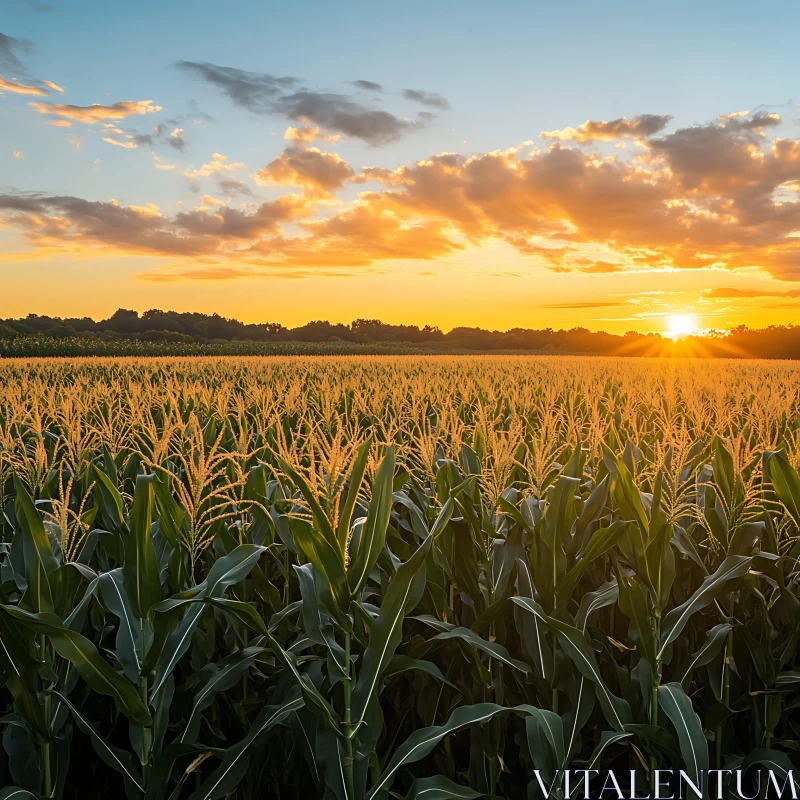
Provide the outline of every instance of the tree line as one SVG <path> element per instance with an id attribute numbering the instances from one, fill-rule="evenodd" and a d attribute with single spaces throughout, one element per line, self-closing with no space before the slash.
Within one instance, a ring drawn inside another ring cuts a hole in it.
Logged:
<path id="1" fill-rule="evenodd" d="M 108 318 L 96 321 L 89 317 L 63 318 L 32 314 L 19 318 L 0 320 L 0 340 L 35 338 L 49 340 L 84 339 L 114 342 L 129 340 L 144 342 L 186 345 L 205 345 L 238 342 L 275 343 L 297 342 L 310 344 L 349 343 L 355 346 L 407 346 L 417 352 L 470 352 L 515 351 L 638 356 L 689 355 L 719 357 L 800 358 L 800 325 L 774 326 L 758 329 L 739 326 L 733 329 L 674 341 L 657 333 L 628 332 L 620 335 L 578 327 L 567 329 L 539 329 L 513 328 L 506 331 L 488 330 L 477 327 L 456 327 L 446 333 L 436 326 L 392 325 L 373 319 L 359 318 L 348 324 L 317 320 L 292 329 L 275 322 L 248 323 L 216 314 L 152 310 L 140 314 L 135 310 L 119 309 Z M 48 354 L 54 342 L 49 341 Z"/>

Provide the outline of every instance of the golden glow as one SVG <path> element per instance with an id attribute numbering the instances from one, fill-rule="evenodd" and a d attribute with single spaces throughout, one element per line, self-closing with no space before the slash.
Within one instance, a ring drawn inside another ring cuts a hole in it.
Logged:
<path id="1" fill-rule="evenodd" d="M 667 335 L 674 340 L 693 335 L 698 333 L 697 327 L 694 319 L 691 315 L 681 314 L 673 315 L 668 318 L 668 322 Z"/>

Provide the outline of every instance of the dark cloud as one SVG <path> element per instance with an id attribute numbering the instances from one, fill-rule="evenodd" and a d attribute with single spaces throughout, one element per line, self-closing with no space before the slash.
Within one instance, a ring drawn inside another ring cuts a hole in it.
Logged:
<path id="1" fill-rule="evenodd" d="M 687 189 L 696 189 L 702 186 L 716 190 L 726 190 L 733 186 L 747 184 L 752 178 L 753 172 L 761 167 L 761 156 L 754 149 L 764 135 L 763 129 L 780 125 L 780 117 L 776 114 L 759 114 L 752 117 L 737 115 L 722 116 L 718 122 L 679 129 L 666 136 L 649 140 L 648 145 L 654 153 L 662 155 Z"/>
<path id="2" fill-rule="evenodd" d="M 406 89 L 402 94 L 406 99 L 443 110 L 449 110 L 450 106 L 449 102 L 440 94 L 419 90 Z"/>
<path id="3" fill-rule="evenodd" d="M 224 207 L 211 213 L 201 210 L 180 213 L 173 218 L 164 217 L 156 207 L 122 206 L 115 202 L 94 202 L 71 196 L 9 193 L 0 196 L 0 211 L 12 211 L 11 220 L 25 232 L 31 242 L 42 246 L 69 245 L 79 249 L 87 245 L 111 247 L 133 253 L 156 253 L 175 256 L 213 255 L 229 240 L 249 240 L 264 234 L 277 232 L 279 223 L 289 220 L 306 209 L 305 201 L 291 195 L 272 202 L 264 202 L 251 213 Z"/>
<path id="4" fill-rule="evenodd" d="M 387 144 L 400 138 L 405 134 L 418 128 L 420 124 L 401 119 L 386 111 L 370 108 L 344 95 L 332 93 L 322 93 L 302 90 L 277 99 L 272 105 L 273 109 L 293 121 L 308 122 L 348 136 L 360 139 L 371 145 Z"/>
<path id="5" fill-rule="evenodd" d="M 256 73 L 230 67 L 220 66 L 204 62 L 177 61 L 176 66 L 183 70 L 201 78 L 218 88 L 235 103 L 256 113 L 266 113 L 270 102 L 299 84 L 299 80 L 289 76 L 278 77 L 265 73 Z"/>
<path id="6" fill-rule="evenodd" d="M 180 128 L 178 120 L 169 120 L 155 126 L 153 134 L 133 134 L 132 139 L 136 144 L 145 146 L 166 145 L 182 152 L 186 150 L 186 142 L 184 136 L 184 130 Z"/>
<path id="7" fill-rule="evenodd" d="M 252 196 L 253 193 L 249 186 L 240 180 L 233 178 L 222 178 L 216 183 L 219 187 L 228 197 L 239 196 Z"/>
<path id="8" fill-rule="evenodd" d="M 358 88 L 370 91 L 374 91 L 379 92 L 383 91 L 383 86 L 378 83 L 366 80 L 356 80 L 351 83 Z"/>
<path id="9" fill-rule="evenodd" d="M 32 43 L 28 40 L 13 37 L 0 33 L 0 68 L 4 69 L 21 76 L 27 75 L 25 68 L 17 54 L 20 52 L 30 52 L 32 48 Z"/>
<path id="10" fill-rule="evenodd" d="M 422 123 L 405 120 L 389 112 L 375 108 L 350 95 L 300 88 L 300 80 L 292 77 L 276 77 L 266 73 L 257 73 L 201 62 L 179 61 L 176 66 L 201 78 L 218 88 L 237 105 L 257 114 L 282 116 L 292 121 L 313 124 L 344 135 L 360 139 L 373 146 L 389 143 L 420 127 Z M 367 81 L 358 81 L 359 86 L 369 83 L 371 88 L 377 85 Z M 439 98 L 423 92 L 426 98 Z"/>

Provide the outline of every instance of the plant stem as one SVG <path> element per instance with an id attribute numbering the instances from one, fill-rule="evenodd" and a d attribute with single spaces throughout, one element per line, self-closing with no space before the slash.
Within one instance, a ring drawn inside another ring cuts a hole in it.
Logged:
<path id="1" fill-rule="evenodd" d="M 354 797 L 353 756 L 351 706 L 351 695 L 352 691 L 350 654 L 351 646 L 351 634 L 346 631 L 344 641 L 345 679 L 343 683 L 344 697 L 344 721 L 345 735 L 344 739 L 345 744 L 344 772 L 347 797 Z"/>
<path id="2" fill-rule="evenodd" d="M 43 793 L 44 797 L 49 798 L 53 794 L 51 757 L 52 755 L 52 745 L 50 740 L 51 730 L 51 696 L 45 693 L 44 704 L 44 713 L 47 736 L 43 741 L 42 748 L 42 757 L 44 789 Z M 47 662 L 46 639 L 43 634 L 40 639 L 41 654 L 44 661 Z"/>
<path id="3" fill-rule="evenodd" d="M 142 756 L 143 778 L 144 784 L 146 789 L 148 784 L 152 741 L 152 728 L 149 726 L 144 726 L 142 730 Z M 149 707 L 148 688 L 148 679 L 146 675 L 142 675 L 140 693 L 142 701 L 146 708 Z M 144 649 L 145 635 L 145 624 L 143 618 L 140 622 L 141 642 L 142 649 Z"/>
<path id="4" fill-rule="evenodd" d="M 723 671 L 722 701 L 725 708 L 729 707 L 730 699 L 730 671 L 729 662 L 732 657 L 733 645 L 733 629 L 728 632 L 724 654 Z M 722 750 L 722 743 L 724 722 L 717 725 L 715 746 L 717 768 L 721 770 L 723 757 Z"/>

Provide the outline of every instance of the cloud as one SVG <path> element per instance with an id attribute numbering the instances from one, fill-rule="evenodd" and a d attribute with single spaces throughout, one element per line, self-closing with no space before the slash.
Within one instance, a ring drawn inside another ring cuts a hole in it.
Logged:
<path id="1" fill-rule="evenodd" d="M 0 33 L 0 69 L 19 77 L 10 81 L 0 76 L 0 92 L 6 91 L 12 93 L 33 96 L 46 96 L 49 90 L 63 93 L 64 89 L 50 81 L 39 81 L 31 78 L 17 53 L 32 51 L 33 45 L 29 40 L 16 38 Z"/>
<path id="2" fill-rule="evenodd" d="M 217 184 L 222 191 L 229 197 L 240 196 L 252 196 L 253 193 L 249 186 L 244 182 L 234 178 L 222 178 L 218 180 Z"/>
<path id="3" fill-rule="evenodd" d="M 624 138 L 645 139 L 662 131 L 673 118 L 668 115 L 641 114 L 630 118 L 621 117 L 610 121 L 600 121 L 588 120 L 577 128 L 568 127 L 560 130 L 546 131 L 539 134 L 542 139 L 565 141 L 588 142 L 598 140 L 609 141 Z"/>
<path id="4" fill-rule="evenodd" d="M 387 111 L 366 105 L 361 99 L 340 93 L 316 91 L 304 87 L 299 79 L 287 76 L 281 77 L 202 62 L 178 61 L 176 66 L 218 88 L 237 105 L 257 114 L 281 116 L 294 122 L 300 122 L 359 139 L 373 146 L 387 144 L 420 127 L 421 123 L 402 119 Z M 427 97 L 437 97 L 423 93 Z"/>
<path id="5" fill-rule="evenodd" d="M 229 280 L 237 278 L 251 276 L 252 272 L 230 267 L 209 267 L 197 269 L 180 269 L 169 272 L 152 272 L 140 273 L 135 276 L 141 280 L 152 282 L 174 282 L 184 280 Z"/>
<path id="6" fill-rule="evenodd" d="M 366 107 L 361 103 L 341 94 L 317 92 L 302 90 L 291 94 L 280 97 L 273 102 L 272 109 L 293 121 L 302 121 L 323 127 L 351 137 L 360 139 L 373 146 L 383 145 L 397 140 L 407 133 L 420 127 L 418 123 L 402 119 L 386 111 Z"/>
<path id="7" fill-rule="evenodd" d="M 592 301 L 590 302 L 583 302 L 563 303 L 547 304 L 540 307 L 544 308 L 561 309 L 587 309 L 624 306 L 626 303 L 619 301 Z"/>
<path id="8" fill-rule="evenodd" d="M 184 175 L 193 180 L 199 177 L 208 177 L 215 174 L 223 172 L 233 172 L 240 169 L 244 169 L 246 165 L 242 162 L 229 162 L 228 157 L 221 153 L 213 152 L 211 161 L 203 165 L 197 169 L 190 169 L 184 170 Z"/>
<path id="9" fill-rule="evenodd" d="M 35 96 L 46 96 L 48 92 L 43 89 L 32 85 L 22 83 L 14 80 L 9 81 L 0 76 L 0 92 L 4 91 L 16 94 Z"/>
<path id="10" fill-rule="evenodd" d="M 336 154 L 325 153 L 314 147 L 308 148 L 302 145 L 293 145 L 286 148 L 283 153 L 255 174 L 256 183 L 260 185 L 301 186 L 313 195 L 330 195 L 340 188 L 355 175 L 352 168 Z"/>
<path id="11" fill-rule="evenodd" d="M 12 193 L 0 196 L 0 213 L 5 213 L 33 244 L 47 252 L 68 250 L 74 252 L 115 250 L 135 254 L 155 254 L 192 257 L 232 252 L 259 235 L 279 232 L 279 224 L 292 219 L 307 208 L 306 203 L 294 195 L 263 203 L 250 213 L 225 207 L 212 212 L 201 210 L 180 213 L 172 218 L 165 217 L 154 204 L 124 207 L 114 200 L 107 202 L 94 202 L 75 197 Z"/>
<path id="12" fill-rule="evenodd" d="M 320 132 L 318 127 L 303 126 L 299 128 L 291 127 L 287 128 L 284 134 L 284 139 L 291 141 L 295 141 L 299 142 L 308 143 L 312 142 L 316 139 Z"/>
<path id="13" fill-rule="evenodd" d="M 122 252 L 211 259 L 217 265 L 259 269 L 377 268 L 398 259 L 435 260 L 480 245 L 506 246 L 544 269 L 580 275 L 649 270 L 757 268 L 779 279 L 800 281 L 800 201 L 784 187 L 800 182 L 800 140 L 779 137 L 775 115 L 739 114 L 645 140 L 643 148 L 605 156 L 557 140 L 543 151 L 523 146 L 476 154 L 438 153 L 394 169 L 371 167 L 357 173 L 339 156 L 308 145 L 307 135 L 290 138 L 284 151 L 256 174 L 256 181 L 274 186 L 296 186 L 303 190 L 266 202 L 247 202 L 240 208 L 203 204 L 192 212 L 144 217 L 137 209 L 67 198 L 6 194 L 0 204 L 0 220 L 18 230 L 41 252 L 106 248 Z M 191 181 L 210 176 L 215 184 L 196 193 L 225 198 L 233 205 L 247 194 L 232 179 L 245 165 L 216 152 L 207 164 L 183 172 Z M 354 200 L 338 196 L 352 183 L 363 189 Z"/>
<path id="14" fill-rule="evenodd" d="M 184 151 L 186 147 L 186 142 L 183 135 L 185 132 L 183 128 L 176 127 L 170 130 L 170 126 L 166 123 L 161 123 L 156 125 L 152 134 L 132 134 L 132 140 L 138 145 L 148 146 L 152 147 L 158 144 L 165 144 L 179 151 Z"/>
<path id="15" fill-rule="evenodd" d="M 442 95 L 421 90 L 406 89 L 403 93 L 404 97 L 409 100 L 420 103 L 424 105 L 437 108 L 441 110 L 449 110 L 450 106 L 449 102 Z"/>
<path id="16" fill-rule="evenodd" d="M 576 270 L 584 274 L 605 274 L 618 273 L 623 271 L 622 266 L 618 263 L 600 260 L 593 261 L 578 259 L 572 261 Z"/>
<path id="17" fill-rule="evenodd" d="M 352 80 L 352 84 L 358 88 L 369 91 L 382 92 L 384 87 L 378 83 L 362 79 L 353 81 Z"/>
<path id="18" fill-rule="evenodd" d="M 760 289 L 745 289 L 721 287 L 708 290 L 704 292 L 704 296 L 713 299 L 748 299 L 771 298 L 779 298 L 800 299 L 800 289 L 784 291 L 772 291 Z"/>
<path id="19" fill-rule="evenodd" d="M 80 106 L 61 104 L 52 104 L 34 101 L 28 104 L 41 114 L 58 116 L 63 119 L 91 124 L 96 124 L 109 119 L 122 119 L 134 115 L 145 115 L 163 110 L 161 106 L 155 105 L 152 100 L 122 101 L 109 106 L 95 104 L 88 106 Z"/>
<path id="20" fill-rule="evenodd" d="M 205 80 L 218 88 L 235 103 L 256 113 L 263 113 L 265 105 L 275 98 L 298 85 L 300 81 L 296 78 L 286 76 L 277 77 L 264 73 L 256 73 L 230 67 L 220 66 L 204 62 L 177 61 L 176 67 Z"/>
<path id="21" fill-rule="evenodd" d="M 24 156 L 23 151 L 19 150 L 17 150 L 13 152 L 13 158 L 16 159 L 22 159 Z"/>
<path id="22" fill-rule="evenodd" d="M 115 139 L 111 137 L 103 137 L 103 141 L 115 146 L 122 148 L 129 149 L 134 149 L 138 147 L 137 143 L 130 141 L 120 141 Z"/>
<path id="23" fill-rule="evenodd" d="M 13 37 L 0 33 L 0 68 L 8 70 L 15 74 L 25 75 L 26 71 L 24 66 L 18 56 L 17 52 L 30 52 L 32 49 L 32 43 L 28 40 Z"/>

